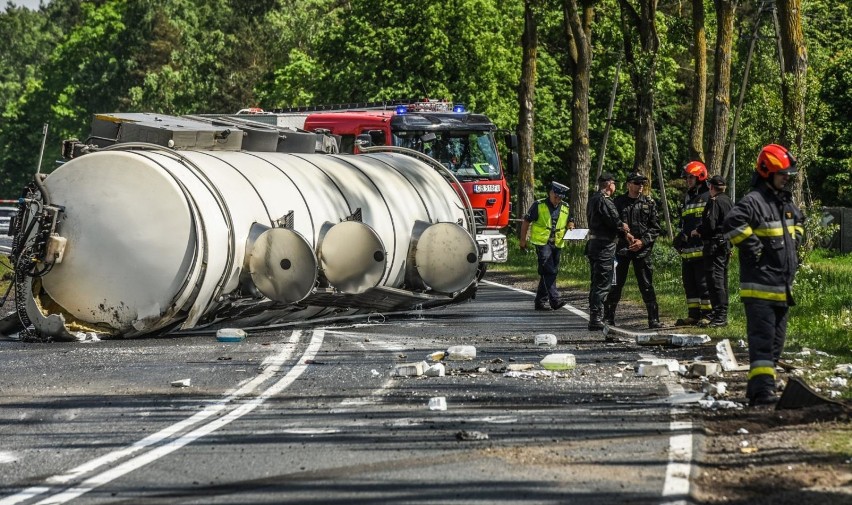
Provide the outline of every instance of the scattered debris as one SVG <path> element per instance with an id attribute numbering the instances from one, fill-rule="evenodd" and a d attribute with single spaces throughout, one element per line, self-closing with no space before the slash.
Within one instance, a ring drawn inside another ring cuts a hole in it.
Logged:
<path id="1" fill-rule="evenodd" d="M 558 372 L 554 372 L 547 370 L 530 370 L 526 371 L 508 371 L 503 374 L 504 377 L 526 379 L 547 378 L 556 377 L 558 378 L 563 377 L 567 377 L 567 375 Z"/>
<path id="2" fill-rule="evenodd" d="M 178 380 L 174 381 L 171 382 L 171 386 L 174 387 L 182 388 L 186 387 L 190 387 L 191 379 L 187 378 L 187 379 Z"/>
<path id="3" fill-rule="evenodd" d="M 614 378 L 623 378 L 623 374 L 619 372 L 619 373 L 612 374 Z"/>
<path id="4" fill-rule="evenodd" d="M 737 431 L 737 434 L 749 434 L 749 432 L 747 429 L 743 428 L 739 428 Z"/>
<path id="5" fill-rule="evenodd" d="M 749 454 L 756 453 L 759 449 L 755 447 L 740 447 L 740 452 L 744 454 Z"/>
<path id="6" fill-rule="evenodd" d="M 790 377 L 781 397 L 776 405 L 776 410 L 795 409 L 830 404 L 842 406 L 843 404 L 839 402 L 825 397 L 818 394 L 816 390 L 808 386 L 804 381 L 797 377 Z"/>
<path id="7" fill-rule="evenodd" d="M 430 410 L 437 411 L 447 411 L 447 406 L 446 397 L 433 397 L 429 399 L 428 406 Z"/>
<path id="8" fill-rule="evenodd" d="M 235 328 L 222 328 L 217 331 L 217 341 L 222 342 L 239 342 L 243 341 L 246 337 L 246 333 L 244 330 Z"/>
<path id="9" fill-rule="evenodd" d="M 531 370 L 536 366 L 533 364 L 511 364 L 507 365 L 506 369 L 510 371 L 524 371 Z"/>
<path id="10" fill-rule="evenodd" d="M 721 381 L 714 384 L 712 383 L 707 383 L 704 388 L 704 392 L 711 397 L 724 396 L 727 391 L 727 383 Z"/>
<path id="11" fill-rule="evenodd" d="M 375 369 L 371 369 L 371 373 L 373 377 L 379 376 L 382 374 Z"/>
<path id="12" fill-rule="evenodd" d="M 573 354 L 563 353 L 558 353 L 556 354 L 550 354 L 544 357 L 540 362 L 541 366 L 547 370 L 568 370 L 576 367 L 576 359 Z"/>
<path id="13" fill-rule="evenodd" d="M 443 360 L 446 355 L 446 351 L 438 351 L 428 354 L 426 358 L 432 361 L 439 361 Z"/>
<path id="14" fill-rule="evenodd" d="M 852 376 L 852 364 L 838 364 L 834 369 L 835 374 Z"/>
<path id="15" fill-rule="evenodd" d="M 476 348 L 471 345 L 457 345 L 449 348 L 446 352 L 445 359 L 452 361 L 461 361 L 470 360 L 476 357 Z"/>
<path id="16" fill-rule="evenodd" d="M 101 341 L 97 334 L 93 332 L 76 332 L 74 335 L 78 342 L 97 342 Z"/>
<path id="17" fill-rule="evenodd" d="M 634 365 L 634 370 L 638 371 L 642 365 L 662 365 L 666 367 L 669 372 L 678 372 L 680 369 L 680 365 L 676 359 L 649 358 L 645 358 L 637 361 Z"/>
<path id="18" fill-rule="evenodd" d="M 743 405 L 740 403 L 727 400 L 717 400 L 712 397 L 707 397 L 706 399 L 700 400 L 699 399 L 698 403 L 702 408 L 707 409 L 717 410 L 736 409 L 742 409 Z"/>
<path id="19" fill-rule="evenodd" d="M 555 335 L 551 334 L 539 334 L 534 337 L 534 342 L 536 346 L 545 346 L 552 347 L 557 345 L 557 339 Z"/>
<path id="20" fill-rule="evenodd" d="M 846 388 L 848 384 L 848 379 L 841 377 L 831 377 L 828 381 L 830 387 L 835 388 Z"/>
<path id="21" fill-rule="evenodd" d="M 427 366 L 425 360 L 420 362 L 399 364 L 395 366 L 391 375 L 399 377 L 412 376 L 422 376 Z"/>
<path id="22" fill-rule="evenodd" d="M 439 363 L 428 366 L 424 371 L 424 374 L 429 377 L 441 377 L 445 376 L 446 372 L 444 364 Z"/>
<path id="23" fill-rule="evenodd" d="M 712 362 L 695 362 L 690 365 L 688 375 L 691 377 L 711 377 L 719 374 L 719 364 Z"/>
<path id="24" fill-rule="evenodd" d="M 749 369 L 748 365 L 740 366 L 737 361 L 728 339 L 724 339 L 716 344 L 717 356 L 721 366 L 724 371 L 745 371 Z"/>
<path id="25" fill-rule="evenodd" d="M 670 376 L 671 372 L 669 368 L 666 364 L 640 364 L 636 371 L 636 375 L 642 377 L 666 377 Z"/>
<path id="26" fill-rule="evenodd" d="M 473 441 L 488 440 L 489 438 L 488 434 L 482 432 L 476 431 L 469 431 L 463 430 L 456 433 L 456 439 L 460 441 Z"/>
<path id="27" fill-rule="evenodd" d="M 639 345 L 651 346 L 652 345 L 661 345 L 677 347 L 699 346 L 710 342 L 711 338 L 705 334 L 700 335 L 684 334 L 640 334 L 636 336 L 636 343 Z"/>

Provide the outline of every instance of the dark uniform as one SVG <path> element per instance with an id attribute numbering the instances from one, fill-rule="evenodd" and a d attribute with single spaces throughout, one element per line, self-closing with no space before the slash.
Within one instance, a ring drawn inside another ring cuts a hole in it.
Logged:
<path id="1" fill-rule="evenodd" d="M 730 255 L 730 244 L 723 232 L 723 223 L 726 216 L 733 206 L 731 199 L 722 191 L 726 184 L 723 178 L 717 175 L 710 179 L 710 184 L 721 191 L 710 197 L 704 209 L 698 231 L 703 242 L 703 267 L 705 271 L 712 311 L 709 318 L 705 323 L 713 327 L 727 326 L 728 300 L 728 267 Z"/>
<path id="2" fill-rule="evenodd" d="M 702 182 L 686 193 L 681 214 L 680 226 L 681 230 L 675 240 L 675 247 L 681 256 L 682 264 L 682 279 L 687 300 L 688 316 L 687 320 L 678 320 L 678 324 L 695 324 L 699 322 L 704 314 L 709 314 L 711 307 L 703 262 L 703 253 L 704 245 L 700 237 L 691 236 L 691 232 L 700 225 L 704 208 L 709 198 L 709 191 L 706 185 Z"/>
<path id="3" fill-rule="evenodd" d="M 570 221 L 568 205 L 560 200 L 556 205 L 548 197 L 534 202 L 524 217 L 525 222 L 530 230 L 530 242 L 535 245 L 538 263 L 538 273 L 540 277 L 535 300 L 535 310 L 559 309 L 567 303 L 560 299 L 556 283 L 560 260 L 561 250 L 564 246 L 564 236 Z M 568 191 L 568 187 L 553 181 L 550 191 L 560 198 L 564 197 Z M 525 244 L 525 236 L 521 244 Z"/>
<path id="4" fill-rule="evenodd" d="M 768 404 L 778 400 L 775 394 L 775 365 L 782 353 L 785 341 L 789 307 L 794 305 L 792 285 L 798 266 L 797 247 L 803 236 L 803 214 L 792 202 L 792 195 L 786 191 L 776 191 L 765 181 L 776 173 L 793 175 L 795 171 L 795 159 L 781 146 L 772 144 L 763 148 L 758 160 L 758 173 L 764 178 L 757 180 L 755 188 L 741 199 L 728 214 L 724 223 L 725 236 L 739 249 L 740 267 L 740 296 L 745 306 L 750 364 L 746 395 L 752 405 Z"/>
<path id="5" fill-rule="evenodd" d="M 589 228 L 589 233 L 585 251 L 590 264 L 589 321 L 588 329 L 593 331 L 603 329 L 603 307 L 612 285 L 613 267 L 617 239 L 622 230 L 623 224 L 615 205 L 609 196 L 602 190 L 598 190 L 590 198 L 587 208 L 587 220 Z M 603 173 L 598 182 L 615 181 L 614 177 L 608 173 Z"/>
<path id="6" fill-rule="evenodd" d="M 609 324 L 614 324 L 614 318 L 617 305 L 619 303 L 629 268 L 632 262 L 640 293 L 647 309 L 649 328 L 661 328 L 656 296 L 653 284 L 653 263 L 651 255 L 656 238 L 660 235 L 661 230 L 655 202 L 648 196 L 641 194 L 636 198 L 632 198 L 626 193 L 615 198 L 614 202 L 621 220 L 627 223 L 634 238 L 642 241 L 643 247 L 637 251 L 630 251 L 626 238 L 620 235 L 616 248 L 616 252 L 615 284 L 608 296 L 604 309 L 604 321 Z M 638 173 L 630 175 L 629 182 L 647 183 L 647 178 Z"/>

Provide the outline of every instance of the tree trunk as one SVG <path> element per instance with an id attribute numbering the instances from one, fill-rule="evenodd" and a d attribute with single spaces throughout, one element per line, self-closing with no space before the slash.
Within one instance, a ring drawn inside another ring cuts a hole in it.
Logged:
<path id="1" fill-rule="evenodd" d="M 625 45 L 625 55 L 636 94 L 636 109 L 637 122 L 635 126 L 635 150 L 633 170 L 642 172 L 649 180 L 653 180 L 652 164 L 653 160 L 653 142 L 654 88 L 657 54 L 659 43 L 655 20 L 657 0 L 638 0 L 639 10 L 635 9 L 629 0 L 619 0 Z M 633 37 L 638 37 L 640 51 L 634 51 Z"/>
<path id="2" fill-rule="evenodd" d="M 782 96 L 784 114 L 781 133 L 781 143 L 791 149 L 795 155 L 801 157 L 803 152 L 805 121 L 805 113 L 807 54 L 801 21 L 801 0 L 778 0 L 776 4 L 779 18 L 781 45 L 783 53 Z M 792 187 L 795 201 L 802 202 L 802 182 L 805 176 L 804 164 L 800 158 L 798 177 L 794 179 Z"/>
<path id="3" fill-rule="evenodd" d="M 707 48 L 705 25 L 704 0 L 692 0 L 694 67 L 691 120 L 689 140 L 689 160 L 704 160 L 703 133 L 706 98 L 707 64 L 706 52 Z"/>
<path id="4" fill-rule="evenodd" d="M 537 45 L 538 41 L 537 27 L 532 4 L 534 0 L 524 0 L 524 31 L 522 37 L 522 69 L 519 87 L 519 99 L 518 144 L 519 163 L 516 194 L 518 205 L 517 217 L 523 216 L 534 201 L 535 176 L 534 171 L 534 102 L 536 71 Z"/>
<path id="5" fill-rule="evenodd" d="M 590 74 L 592 53 L 591 42 L 591 24 L 594 14 L 593 0 L 587 0 L 581 3 L 582 9 L 582 17 L 579 11 L 577 0 L 563 0 L 563 11 L 567 38 L 569 42 L 569 66 L 572 71 L 572 120 L 571 129 L 572 139 L 569 170 L 571 191 L 569 205 L 577 227 L 587 228 L 586 215 L 589 193 L 589 176 L 591 168 L 589 137 L 589 108 Z"/>
<path id="6" fill-rule="evenodd" d="M 714 93 L 713 124 L 706 163 L 709 175 L 721 174 L 727 137 L 730 112 L 731 53 L 733 38 L 734 15 L 737 5 L 737 0 L 714 0 L 717 17 L 717 30 L 714 74 Z"/>

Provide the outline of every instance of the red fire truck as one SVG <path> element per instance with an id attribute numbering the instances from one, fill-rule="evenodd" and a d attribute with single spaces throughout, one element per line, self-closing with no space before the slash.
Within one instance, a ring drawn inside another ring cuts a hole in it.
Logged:
<path id="1" fill-rule="evenodd" d="M 242 112 L 256 115 L 251 119 L 283 126 L 299 127 L 309 131 L 328 131 L 339 139 L 339 150 L 343 153 L 358 153 L 356 140 L 368 134 L 372 146 L 383 145 L 405 147 L 427 154 L 451 170 L 463 187 L 472 205 L 477 222 L 477 239 L 482 254 L 480 273 L 484 274 L 487 263 L 507 261 L 507 242 L 503 232 L 509 221 L 510 207 L 510 192 L 505 173 L 513 173 L 517 166 L 517 136 L 508 133 L 505 138 L 508 149 L 508 167 L 504 167 L 495 142 L 496 125 L 486 116 L 469 112 L 462 105 L 440 100 L 421 100 L 305 107 L 264 111 Z"/>

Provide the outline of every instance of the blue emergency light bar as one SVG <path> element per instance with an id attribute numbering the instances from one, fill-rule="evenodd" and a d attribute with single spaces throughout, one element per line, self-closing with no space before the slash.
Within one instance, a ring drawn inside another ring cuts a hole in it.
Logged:
<path id="1" fill-rule="evenodd" d="M 408 111 L 408 107 L 405 105 L 398 105 L 395 110 L 396 114 L 406 114 Z"/>
<path id="2" fill-rule="evenodd" d="M 453 112 L 456 113 L 462 113 L 466 112 L 465 106 L 463 104 L 457 103 L 459 104 L 454 104 L 453 108 Z"/>

